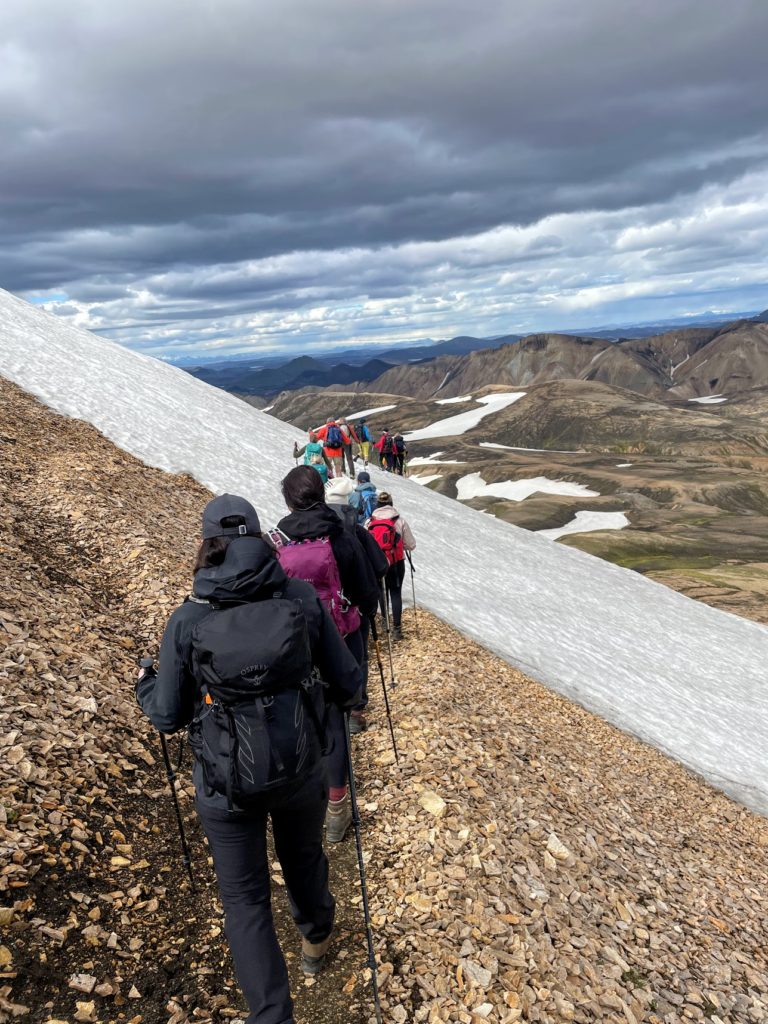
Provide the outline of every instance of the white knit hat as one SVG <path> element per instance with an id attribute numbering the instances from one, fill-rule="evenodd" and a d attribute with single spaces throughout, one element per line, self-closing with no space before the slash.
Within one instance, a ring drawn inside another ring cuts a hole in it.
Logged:
<path id="1" fill-rule="evenodd" d="M 344 475 L 333 479 L 327 484 L 326 491 L 326 498 L 346 498 L 354 492 L 354 484 L 352 480 Z"/>

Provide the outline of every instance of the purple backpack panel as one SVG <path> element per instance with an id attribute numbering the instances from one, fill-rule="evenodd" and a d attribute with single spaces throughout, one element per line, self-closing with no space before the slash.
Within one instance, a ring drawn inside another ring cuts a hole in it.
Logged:
<path id="1" fill-rule="evenodd" d="M 289 577 L 302 579 L 312 584 L 317 592 L 318 596 L 329 612 L 341 635 L 345 636 L 360 628 L 360 617 L 357 608 L 349 604 L 343 593 L 337 564 L 328 536 L 318 539 L 290 543 L 277 548 L 277 553 L 281 566 Z"/>

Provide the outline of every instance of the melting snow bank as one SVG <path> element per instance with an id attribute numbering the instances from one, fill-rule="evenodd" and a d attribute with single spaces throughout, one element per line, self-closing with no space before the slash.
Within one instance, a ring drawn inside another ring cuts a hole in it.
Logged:
<path id="1" fill-rule="evenodd" d="M 689 403 L 706 404 L 719 404 L 727 401 L 726 397 L 719 395 L 712 396 L 707 396 L 688 399 Z"/>
<path id="2" fill-rule="evenodd" d="M 768 654 L 768 628 L 696 602 L 644 577 L 472 510 L 413 481 L 370 470 L 375 483 L 392 488 L 397 507 L 409 521 L 417 538 L 418 600 L 428 608 L 532 676 L 670 754 L 762 813 L 768 813 L 768 689 L 764 680 Z M 290 453 L 301 432 L 198 380 L 182 370 L 98 338 L 0 291 L 0 372 L 60 412 L 90 421 L 114 442 L 146 462 L 172 472 L 188 472 L 211 490 L 239 492 L 253 501 L 267 525 L 284 513 L 278 482 L 292 465 Z"/>
<path id="3" fill-rule="evenodd" d="M 366 409 L 358 412 L 346 414 L 345 418 L 348 420 L 352 420 L 392 410 L 397 408 L 397 404 L 392 404 L 378 407 Z"/>
<path id="4" fill-rule="evenodd" d="M 471 395 L 463 396 L 439 400 L 435 400 L 435 404 L 440 405 L 458 404 L 466 402 L 471 401 L 473 396 Z"/>
<path id="5" fill-rule="evenodd" d="M 408 463 L 409 467 L 432 465 L 462 465 L 466 463 L 453 460 L 440 460 L 439 456 L 445 454 L 444 452 L 437 452 L 427 456 L 409 458 Z"/>
<path id="6" fill-rule="evenodd" d="M 586 510 L 577 512 L 570 522 L 561 527 L 536 531 L 537 535 L 554 540 L 563 536 L 580 533 L 585 533 L 604 530 L 616 530 L 625 528 L 629 525 L 629 521 L 623 512 L 603 512 Z"/>
<path id="7" fill-rule="evenodd" d="M 561 450 L 541 449 L 513 446 L 505 445 L 500 443 L 488 442 L 479 442 L 479 447 L 491 449 L 499 449 L 515 451 L 560 454 L 588 454 L 583 451 L 567 450 Z"/>
<path id="8" fill-rule="evenodd" d="M 435 474 L 413 475 L 411 479 L 422 486 L 426 485 L 435 480 L 442 479 L 442 473 L 437 473 Z"/>
<path id="9" fill-rule="evenodd" d="M 526 393 L 502 393 L 490 395 L 476 399 L 483 407 L 478 409 L 474 409 L 438 421 L 430 425 L 411 432 L 406 435 L 406 440 L 412 441 L 443 437 L 460 435 L 478 425 L 484 417 L 492 413 L 497 412 L 524 397 Z"/>
<path id="10" fill-rule="evenodd" d="M 596 497 L 600 494 L 580 484 L 540 477 L 511 481 L 511 480 L 486 483 L 479 472 L 461 477 L 457 482 L 457 496 L 460 502 L 479 497 L 496 497 L 514 501 L 521 501 L 535 493 L 545 493 L 570 496 Z"/>

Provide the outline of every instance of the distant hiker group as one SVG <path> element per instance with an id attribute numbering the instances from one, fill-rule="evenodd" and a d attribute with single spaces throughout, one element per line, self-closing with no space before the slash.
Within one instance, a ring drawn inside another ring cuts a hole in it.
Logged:
<path id="1" fill-rule="evenodd" d="M 378 494 L 367 471 L 358 472 L 356 484 L 342 471 L 354 466 L 337 446 L 344 422 L 326 424 L 305 446 L 305 465 L 294 467 L 281 482 L 287 513 L 271 531 L 263 531 L 256 509 L 244 498 L 225 494 L 210 501 L 203 511 L 202 538 L 193 568 L 193 591 L 168 619 L 155 672 L 151 659 L 143 660 L 135 691 L 139 704 L 162 735 L 169 780 L 174 777 L 164 735 L 186 728 L 194 759 L 193 775 L 197 811 L 209 844 L 225 915 L 225 926 L 239 982 L 250 1009 L 248 1024 L 291 1024 L 295 1021 L 285 961 L 276 936 L 271 911 L 267 818 L 271 819 L 275 851 L 283 872 L 293 917 L 301 936 L 301 970 L 310 977 L 323 968 L 332 939 L 335 903 L 328 886 L 328 863 L 322 842 L 339 843 L 354 826 L 375 1010 L 381 1020 L 349 736 L 367 728 L 369 638 L 380 675 L 393 747 L 398 758 L 376 616 L 379 612 L 389 652 L 390 686 L 395 686 L 391 644 L 403 637 L 401 589 L 415 538 L 387 492 Z M 186 859 L 188 852 L 181 814 L 177 814 Z"/>
<path id="2" fill-rule="evenodd" d="M 307 442 L 301 448 L 294 443 L 293 457 L 296 461 L 303 456 L 303 464 L 311 466 L 319 473 L 324 483 L 329 479 L 346 475 L 354 479 L 356 460 L 362 461 L 364 470 L 368 465 L 372 447 L 376 451 L 380 468 L 398 475 L 407 475 L 407 461 L 408 449 L 403 435 L 398 432 L 391 433 L 387 427 L 382 430 L 378 440 L 374 442 L 365 418 L 360 419 L 356 426 L 344 418 L 335 419 L 331 418 L 324 425 L 307 431 Z"/>

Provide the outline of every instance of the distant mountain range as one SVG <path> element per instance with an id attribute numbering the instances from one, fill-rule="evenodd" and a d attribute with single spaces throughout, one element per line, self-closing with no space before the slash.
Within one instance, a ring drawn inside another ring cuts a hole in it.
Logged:
<path id="1" fill-rule="evenodd" d="M 190 373 L 208 383 L 241 396 L 270 399 L 284 391 L 308 387 L 380 392 L 424 399 L 440 392 L 442 397 L 451 397 L 465 390 L 493 383 L 519 386 L 568 378 L 600 381 L 649 395 L 687 398 L 714 394 L 716 390 L 732 390 L 768 382 L 768 355 L 764 351 L 763 324 L 768 323 L 768 310 L 754 317 L 724 324 L 684 327 L 648 334 L 649 328 L 637 328 L 632 337 L 617 337 L 606 329 L 583 334 L 542 333 L 525 336 L 507 335 L 492 339 L 461 336 L 438 343 L 386 350 L 362 361 L 353 350 L 348 361 L 339 361 L 340 352 L 303 355 L 285 362 L 253 363 L 232 360 L 186 368 Z M 706 357 L 699 353 L 706 346 Z"/>

